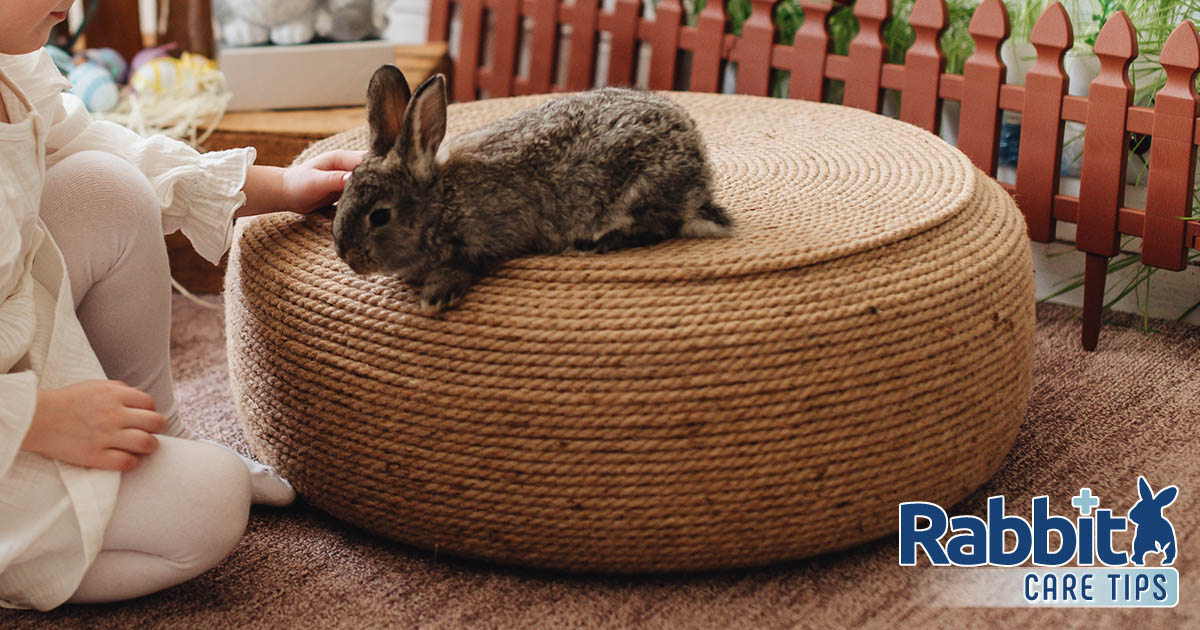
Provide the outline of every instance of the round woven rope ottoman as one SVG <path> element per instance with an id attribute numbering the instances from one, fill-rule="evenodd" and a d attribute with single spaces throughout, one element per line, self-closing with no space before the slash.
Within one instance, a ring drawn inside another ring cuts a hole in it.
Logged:
<path id="1" fill-rule="evenodd" d="M 1024 223 L 1011 198 L 956 150 L 915 127 L 863 111 L 803 101 L 690 93 L 668 93 L 695 117 L 709 147 L 717 202 L 729 209 L 740 231 L 728 239 L 679 239 L 648 247 L 590 256 L 544 255 L 516 259 L 476 285 L 456 308 L 430 318 L 419 313 L 417 292 L 403 281 L 383 275 L 358 276 L 334 254 L 329 215 L 269 215 L 239 222 L 228 266 L 226 302 L 231 379 L 244 430 L 256 454 L 286 475 L 306 502 L 370 532 L 440 553 L 568 571 L 654 572 L 762 565 L 850 547 L 896 531 L 898 502 L 923 499 L 950 507 L 993 475 L 1015 439 L 1030 390 L 1034 320 L 1033 273 Z M 448 132 L 453 136 L 542 101 L 543 95 L 451 105 Z M 365 149 L 366 127 L 317 142 L 300 159 L 334 148 Z"/>

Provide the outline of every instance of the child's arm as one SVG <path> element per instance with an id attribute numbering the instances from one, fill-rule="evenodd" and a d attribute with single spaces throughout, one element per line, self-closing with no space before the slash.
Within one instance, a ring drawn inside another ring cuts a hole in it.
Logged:
<path id="1" fill-rule="evenodd" d="M 235 216 L 240 217 L 282 211 L 306 213 L 333 203 L 339 197 L 352 170 L 361 162 L 365 152 L 339 150 L 321 154 L 299 165 L 287 168 L 251 165 L 243 189 L 246 199 L 246 204 L 236 211 Z"/>

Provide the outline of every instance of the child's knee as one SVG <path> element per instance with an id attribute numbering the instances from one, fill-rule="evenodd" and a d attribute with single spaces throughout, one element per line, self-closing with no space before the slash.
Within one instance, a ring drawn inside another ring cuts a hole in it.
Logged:
<path id="1" fill-rule="evenodd" d="M 53 232 L 76 229 L 98 237 L 105 230 L 127 235 L 149 226 L 161 235 L 161 212 L 156 193 L 143 173 L 123 158 L 100 151 L 83 151 L 67 157 L 47 171 L 43 192 L 41 215 Z"/>

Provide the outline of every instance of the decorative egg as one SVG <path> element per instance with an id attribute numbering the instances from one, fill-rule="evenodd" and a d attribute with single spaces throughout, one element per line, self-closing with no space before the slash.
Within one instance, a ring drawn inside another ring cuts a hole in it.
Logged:
<path id="1" fill-rule="evenodd" d="M 184 98 L 195 96 L 202 91 L 202 87 L 210 84 L 215 80 L 223 80 L 214 61 L 203 56 L 184 52 L 180 58 L 162 57 L 151 60 L 134 72 L 130 79 L 130 85 L 140 94 L 169 95 Z"/>
<path id="2" fill-rule="evenodd" d="M 168 56 L 168 53 L 180 47 L 176 41 L 159 46 L 145 49 L 135 54 L 130 64 L 130 73 L 135 72 L 148 62 L 154 59 Z"/>
<path id="3" fill-rule="evenodd" d="M 119 83 L 124 83 L 127 77 L 128 65 L 120 53 L 111 48 L 100 48 L 98 49 L 87 49 L 79 53 L 83 58 L 90 62 L 96 63 L 107 69 L 110 73 L 115 81 Z"/>
<path id="4" fill-rule="evenodd" d="M 86 62 L 73 68 L 69 73 L 68 78 L 72 84 L 71 92 L 80 98 L 88 110 L 92 112 L 108 112 L 115 108 L 119 102 L 119 87 L 107 68 L 92 62 Z"/>
<path id="5" fill-rule="evenodd" d="M 183 87 L 184 79 L 183 72 L 179 60 L 169 57 L 160 57 L 148 61 L 135 71 L 130 78 L 130 85 L 140 94 L 162 94 L 175 91 Z"/>

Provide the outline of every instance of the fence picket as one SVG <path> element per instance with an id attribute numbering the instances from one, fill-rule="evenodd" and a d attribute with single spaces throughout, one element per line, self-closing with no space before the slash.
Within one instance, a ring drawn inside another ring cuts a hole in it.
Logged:
<path id="1" fill-rule="evenodd" d="M 850 41 L 848 53 L 848 74 L 845 83 L 843 104 L 874 112 L 879 112 L 882 92 L 881 85 L 882 68 L 886 53 L 886 46 L 882 37 L 882 27 L 891 14 L 891 0 L 860 0 L 854 6 L 853 13 L 858 18 L 860 25 L 859 33 Z"/>
<path id="2" fill-rule="evenodd" d="M 515 65 L 520 35 L 520 0 L 496 0 L 498 5 L 495 14 L 495 22 L 490 79 L 490 85 L 487 86 L 492 97 L 504 97 L 512 95 L 513 82 L 515 77 Z"/>
<path id="3" fill-rule="evenodd" d="M 1102 65 L 1098 76 L 1091 82 L 1080 179 L 1079 210 L 1076 234 L 1076 246 L 1080 251 L 1111 257 L 1118 252 L 1117 218 L 1119 209 L 1123 206 L 1128 145 L 1128 134 L 1125 129 L 1128 109 L 1132 104 L 1133 90 L 1127 74 L 1129 65 L 1137 55 L 1136 32 L 1123 10 L 1111 16 L 1096 40 L 1094 50 Z"/>
<path id="4" fill-rule="evenodd" d="M 1050 242 L 1054 237 L 1053 202 L 1059 188 L 1059 165 L 1061 161 L 1063 122 L 1061 118 L 1062 101 L 1067 91 L 1068 81 L 1063 66 L 1063 56 L 1073 45 L 1073 36 L 1068 16 L 1061 3 L 1055 3 L 1045 10 L 1035 24 L 1030 39 L 1037 51 L 1037 60 L 1026 76 L 1015 197 L 1025 215 L 1030 238 L 1039 242 Z"/>
<path id="5" fill-rule="evenodd" d="M 738 65 L 737 82 L 737 93 L 764 96 L 769 92 L 772 47 L 775 39 L 774 10 L 775 0 L 751 0 L 753 10 L 743 26 L 740 42 L 734 48 Z"/>
<path id="6" fill-rule="evenodd" d="M 904 85 L 901 98 L 900 119 L 936 134 L 940 131 L 942 101 L 938 94 L 941 75 L 945 68 L 945 56 L 941 49 L 940 37 L 948 25 L 946 0 L 916 0 L 911 13 L 910 23 L 915 33 L 915 41 L 906 53 L 904 65 Z"/>
<path id="7" fill-rule="evenodd" d="M 1000 45 L 1011 35 L 1007 10 L 1002 0 L 985 0 L 976 10 L 969 25 L 969 31 L 975 43 L 975 51 L 965 62 L 964 79 L 958 141 L 958 146 L 972 161 L 979 168 L 991 176 L 996 176 L 997 158 L 997 146 L 1001 125 L 1001 115 L 999 107 L 1000 87 L 1004 80 L 1006 70 L 999 54 Z"/>
<path id="8" fill-rule="evenodd" d="M 636 30 L 641 3 L 637 0 L 617 0 L 613 10 L 615 27 L 611 30 L 609 68 L 606 81 L 607 85 L 632 85 L 634 78 L 634 62 L 637 52 Z"/>
<path id="9" fill-rule="evenodd" d="M 596 28 L 599 10 L 599 0 L 575 0 L 571 18 L 570 52 L 569 50 L 566 89 L 578 91 L 590 88 L 593 84 L 593 75 L 596 59 Z"/>
<path id="10" fill-rule="evenodd" d="M 534 0 L 534 10 L 531 17 L 532 21 L 530 73 L 527 89 L 520 90 L 521 93 L 547 93 L 551 91 L 555 63 L 559 54 L 558 43 L 559 26 L 557 14 L 558 0 Z"/>
<path id="11" fill-rule="evenodd" d="M 1118 217 L 1124 198 L 1128 143 L 1126 124 L 1128 109 L 1132 105 L 1133 89 L 1127 74 L 1129 66 L 1138 53 L 1135 30 L 1124 11 L 1119 11 L 1110 17 L 1096 39 L 1094 51 L 1101 64 L 1100 72 L 1090 85 L 1089 101 L 1082 159 L 1076 237 L 1076 248 L 1087 253 L 1084 282 L 1083 345 L 1085 350 L 1094 349 L 1098 340 L 1108 259 L 1119 251 Z"/>
<path id="12" fill-rule="evenodd" d="M 827 56 L 831 42 L 827 30 L 829 16 L 834 7 L 832 0 L 799 0 L 799 4 L 805 15 L 804 22 L 796 34 L 793 46 L 795 53 L 792 57 L 793 61 L 786 69 L 790 71 L 789 90 L 789 97 L 813 101 L 824 101 L 826 82 L 824 76 Z"/>
<path id="13" fill-rule="evenodd" d="M 660 0 L 655 9 L 654 29 L 651 41 L 651 59 L 648 83 L 651 89 L 664 90 L 672 89 L 679 51 L 679 38 L 682 21 L 683 10 L 678 0 Z M 722 25 L 725 20 L 722 13 Z"/>
<path id="14" fill-rule="evenodd" d="M 1147 190 L 1145 222 L 1141 258 L 1143 263 L 1166 269 L 1181 270 L 1186 266 L 1187 249 L 1185 241 L 1186 222 L 1179 217 L 1188 216 L 1192 205 L 1196 152 L 1194 141 L 1195 121 L 1200 112 L 1196 91 L 1193 87 L 1200 64 L 1200 36 L 1192 22 L 1184 22 L 1175 29 L 1164 44 L 1159 61 L 1164 67 L 1167 77 L 1166 86 L 1155 95 L 1154 126 L 1150 151 L 1150 169 Z"/>
<path id="15" fill-rule="evenodd" d="M 455 66 L 454 79 L 453 100 L 461 102 L 475 100 L 477 85 L 477 73 L 481 57 L 481 51 L 483 36 L 484 0 L 461 0 L 459 4 L 461 24 L 460 57 Z"/>
<path id="16" fill-rule="evenodd" d="M 436 0 L 431 3 L 427 37 L 429 42 L 444 41 L 448 41 L 450 32 L 450 14 L 451 0 Z"/>
<path id="17" fill-rule="evenodd" d="M 720 88 L 721 66 L 724 56 L 724 37 L 727 20 L 723 1 L 707 2 L 697 17 L 695 45 L 692 51 L 692 67 L 689 82 L 689 90 L 693 91 L 713 93 L 718 92 Z"/>

